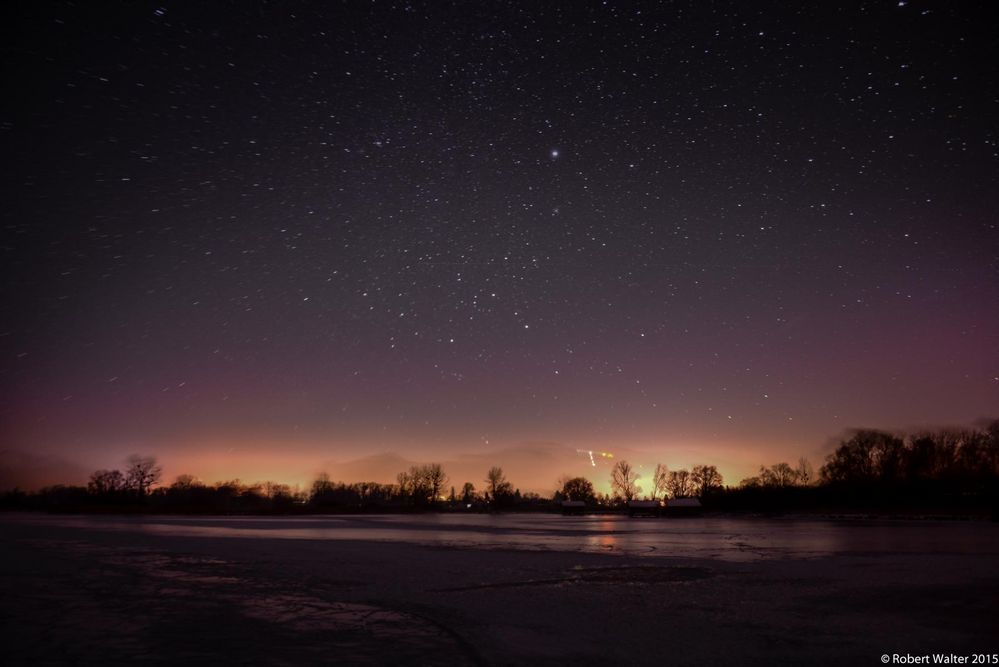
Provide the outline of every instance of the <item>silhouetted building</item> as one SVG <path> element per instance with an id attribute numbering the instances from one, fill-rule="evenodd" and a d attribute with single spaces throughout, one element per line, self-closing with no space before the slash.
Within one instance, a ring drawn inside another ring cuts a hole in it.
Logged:
<path id="1" fill-rule="evenodd" d="M 678 498 L 668 500 L 666 504 L 665 513 L 668 516 L 693 516 L 701 514 L 702 510 L 702 506 L 699 498 Z"/>
<path id="2" fill-rule="evenodd" d="M 659 501 L 649 500 L 632 500 L 628 502 L 628 512 L 630 517 L 641 516 L 653 516 L 657 517 L 661 515 L 662 506 Z"/>

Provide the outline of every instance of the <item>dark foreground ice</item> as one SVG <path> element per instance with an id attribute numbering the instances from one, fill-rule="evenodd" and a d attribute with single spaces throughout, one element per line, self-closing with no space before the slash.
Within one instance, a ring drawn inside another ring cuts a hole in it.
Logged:
<path id="1" fill-rule="evenodd" d="M 999 525 L 976 522 L 825 521 L 714 518 L 671 520 L 535 515 L 450 515 L 274 518 L 254 517 L 83 517 L 0 514 L 0 628 L 5 664 L 69 664 L 115 662 L 286 664 L 881 664 L 882 654 L 990 654 L 999 651 Z"/>

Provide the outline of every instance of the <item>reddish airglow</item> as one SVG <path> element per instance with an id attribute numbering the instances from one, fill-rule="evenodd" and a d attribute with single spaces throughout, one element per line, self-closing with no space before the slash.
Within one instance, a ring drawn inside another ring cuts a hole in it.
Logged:
<path id="1" fill-rule="evenodd" d="M 166 402 L 143 402 L 124 406 L 84 395 L 57 404 L 57 409 L 45 411 L 39 403 L 21 397 L 18 416 L 9 429 L 10 440 L 35 457 L 27 472 L 8 463 L 0 483 L 28 488 L 57 483 L 83 483 L 92 470 L 121 467 L 130 453 L 156 455 L 164 468 L 165 484 L 181 474 L 191 474 L 208 483 L 236 479 L 246 482 L 271 481 L 307 488 L 321 471 L 335 480 L 391 483 L 412 464 L 440 461 L 456 488 L 468 480 L 481 489 L 486 471 L 495 464 L 503 467 L 511 483 L 525 492 L 551 493 L 564 475 L 587 477 L 601 493 L 609 491 L 609 469 L 616 460 L 628 460 L 643 477 L 638 484 L 648 493 L 647 479 L 658 462 L 676 470 L 703 464 L 716 466 L 729 486 L 757 473 L 759 467 L 785 461 L 793 465 L 804 456 L 817 472 L 830 448 L 851 425 L 914 430 L 914 424 L 898 412 L 892 421 L 880 420 L 869 406 L 823 416 L 817 408 L 801 409 L 792 417 L 764 411 L 741 418 L 733 408 L 733 419 L 701 423 L 699 416 L 673 421 L 658 417 L 647 424 L 615 425 L 601 418 L 614 412 L 594 410 L 507 423 L 492 416 L 415 427 L 408 423 L 377 428 L 286 424 L 266 401 L 254 401 L 244 412 L 208 414 L 189 424 L 183 422 L 181 409 Z M 969 425 L 988 411 L 982 399 L 962 401 L 959 410 L 935 410 L 941 416 L 925 426 L 945 424 Z"/>
<path id="2" fill-rule="evenodd" d="M 398 472 L 404 471 L 408 465 L 432 461 L 441 462 L 450 478 L 449 484 L 459 488 L 468 480 L 481 489 L 487 468 L 492 465 L 503 467 L 510 482 L 523 491 L 552 494 L 562 476 L 581 476 L 590 480 L 598 492 L 609 493 L 611 468 L 616 460 L 628 460 L 640 476 L 639 482 L 643 495 L 652 491 L 649 481 L 656 464 L 664 463 L 672 470 L 689 469 L 698 464 L 716 465 L 728 484 L 735 484 L 754 473 L 760 464 L 777 462 L 773 455 L 758 461 L 736 446 L 727 452 L 729 460 L 719 460 L 719 449 L 688 447 L 680 451 L 628 448 L 622 447 L 616 452 L 593 452 L 597 465 L 592 465 L 588 455 L 566 446 L 550 444 L 489 448 L 473 455 L 458 451 L 442 451 L 408 454 L 404 456 L 357 456 L 354 451 L 311 443 L 281 444 L 269 441 L 234 443 L 227 439 L 178 448 L 178 453 L 160 458 L 164 471 L 163 483 L 168 484 L 180 474 L 191 474 L 206 483 L 238 479 L 245 483 L 272 481 L 306 489 L 321 471 L 336 481 L 394 483 Z"/>

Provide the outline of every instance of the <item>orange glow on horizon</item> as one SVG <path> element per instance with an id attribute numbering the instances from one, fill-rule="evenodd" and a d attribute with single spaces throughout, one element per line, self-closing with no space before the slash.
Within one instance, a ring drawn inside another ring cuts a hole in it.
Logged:
<path id="1" fill-rule="evenodd" d="M 583 450 L 552 444 L 535 447 L 528 445 L 486 452 L 453 451 L 433 458 L 390 454 L 385 450 L 367 456 L 353 448 L 336 448 L 315 443 L 285 443 L 244 441 L 237 445 L 227 439 L 172 448 L 177 454 L 158 456 L 164 471 L 162 484 L 169 485 L 180 474 L 191 474 L 207 484 L 235 480 L 248 484 L 269 481 L 307 490 L 319 473 L 327 473 L 333 480 L 347 483 L 360 482 L 395 483 L 397 474 L 412 465 L 434 461 L 442 463 L 449 478 L 448 486 L 459 488 L 467 481 L 482 489 L 487 468 L 495 464 L 503 468 L 509 481 L 523 492 L 551 494 L 558 488 L 558 480 L 564 476 L 583 477 L 591 481 L 598 492 L 609 493 L 611 468 L 615 460 L 628 460 L 640 476 L 638 482 L 643 497 L 651 492 L 650 478 L 657 463 L 666 464 L 670 470 L 689 469 L 698 464 L 716 465 L 726 485 L 735 485 L 758 470 L 759 466 L 780 460 L 797 461 L 789 456 L 749 454 L 742 448 L 725 448 L 735 461 L 721 462 L 715 447 L 692 448 L 665 447 L 658 451 L 616 447 L 618 452 Z M 584 455 L 592 452 L 594 459 Z"/>

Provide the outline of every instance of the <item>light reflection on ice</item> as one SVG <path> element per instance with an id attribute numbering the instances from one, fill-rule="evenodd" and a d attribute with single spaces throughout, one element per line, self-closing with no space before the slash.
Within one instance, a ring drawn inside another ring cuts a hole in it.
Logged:
<path id="1" fill-rule="evenodd" d="M 624 516 L 488 515 L 427 514 L 415 515 L 274 517 L 187 517 L 165 516 L 125 517 L 61 517 L 21 515 L 20 520 L 96 530 L 126 531 L 173 537 L 285 539 L 290 540 L 359 540 L 406 543 L 455 548 L 532 550 L 611 553 L 641 556 L 705 557 L 733 561 L 745 561 L 776 558 L 809 558 L 841 553 L 925 552 L 942 550 L 959 551 L 970 539 L 983 541 L 965 548 L 979 550 L 996 548 L 999 536 L 991 525 L 974 526 L 953 522 L 896 522 L 888 521 L 842 522 L 813 519 L 773 519 L 712 517 L 684 519 L 630 519 Z"/>

